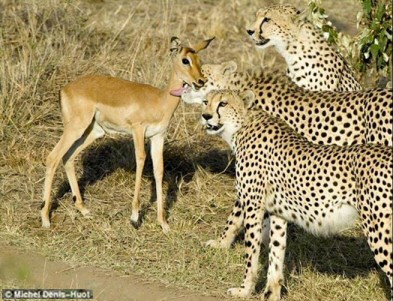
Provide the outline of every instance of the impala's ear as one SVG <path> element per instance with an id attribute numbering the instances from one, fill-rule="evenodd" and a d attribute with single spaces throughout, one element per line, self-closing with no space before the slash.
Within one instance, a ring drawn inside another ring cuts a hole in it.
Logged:
<path id="1" fill-rule="evenodd" d="M 254 104 L 255 94 L 250 90 L 246 90 L 244 91 L 239 93 L 240 98 L 243 100 L 244 107 L 247 109 L 250 109 L 253 105 Z"/>
<path id="2" fill-rule="evenodd" d="M 222 68 L 222 74 L 225 75 L 229 75 L 233 73 L 237 70 L 237 64 L 236 62 L 232 60 L 233 61 L 228 61 L 221 64 Z"/>
<path id="3" fill-rule="evenodd" d="M 173 37 L 171 38 L 170 51 L 171 55 L 176 55 L 178 53 L 182 50 L 181 42 L 178 37 Z"/>
<path id="4" fill-rule="evenodd" d="M 192 47 L 195 51 L 197 53 L 202 50 L 208 47 L 211 42 L 216 38 L 214 36 L 213 38 L 202 41 L 198 43 Z"/>

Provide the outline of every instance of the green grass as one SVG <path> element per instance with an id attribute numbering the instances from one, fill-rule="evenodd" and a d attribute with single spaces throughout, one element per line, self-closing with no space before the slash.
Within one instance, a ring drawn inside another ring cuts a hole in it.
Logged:
<path id="1" fill-rule="evenodd" d="M 156 222 L 156 205 L 152 200 L 152 167 L 150 161 L 145 167 L 142 192 L 145 213 L 142 226 L 138 231 L 129 224 L 134 181 L 135 163 L 131 138 L 104 138 L 84 152 L 78 162 L 78 173 L 86 202 L 95 219 L 83 219 L 73 206 L 63 168 L 59 167 L 54 183 L 53 195 L 59 202 L 50 230 L 41 229 L 40 210 L 46 157 L 61 135 L 62 127 L 58 93 L 64 84 L 82 75 L 94 73 L 106 74 L 163 87 L 168 79 L 169 63 L 168 47 L 170 37 L 175 35 L 191 43 L 214 36 L 218 37 L 209 48 L 201 54 L 203 61 L 213 63 L 236 59 L 240 69 L 271 66 L 284 69 L 283 60 L 272 49 L 258 54 L 244 32 L 247 22 L 252 22 L 256 10 L 266 3 L 257 0 L 231 1 L 22 1 L 0 0 L 0 138 L 0 236 L 7 244 L 39 252 L 49 257 L 80 265 L 94 265 L 157 280 L 169 285 L 184 287 L 213 295 L 224 295 L 227 288 L 240 285 L 243 273 L 243 248 L 241 239 L 231 250 L 214 250 L 203 247 L 203 242 L 217 237 L 222 230 L 235 198 L 234 171 L 228 147 L 218 138 L 205 135 L 198 123 L 198 107 L 181 104 L 173 118 L 165 148 L 165 191 L 169 206 L 169 221 L 172 231 L 165 236 Z M 375 266 L 372 255 L 359 228 L 346 231 L 343 235 L 327 239 L 316 238 L 295 227 L 291 227 L 286 262 L 286 301 L 321 300 L 387 300 L 386 280 Z M 331 12 L 344 23 L 356 17 L 351 0 L 338 3 Z M 262 291 L 266 276 L 267 250 L 261 253 L 261 270 L 257 287 Z M 302 0 L 294 3 L 303 6 Z"/>

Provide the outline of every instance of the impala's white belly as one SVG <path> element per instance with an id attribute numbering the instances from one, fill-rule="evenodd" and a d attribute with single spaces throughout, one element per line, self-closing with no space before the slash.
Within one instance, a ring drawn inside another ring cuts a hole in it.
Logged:
<path id="1" fill-rule="evenodd" d="M 117 123 L 112 122 L 106 118 L 104 116 L 101 112 L 97 110 L 95 114 L 95 121 L 107 134 L 114 135 L 118 134 L 123 135 L 133 135 L 133 127 L 138 126 L 135 124 L 123 123 L 115 122 Z M 168 124 L 162 124 L 159 123 L 155 124 L 148 124 L 144 126 L 146 127 L 145 134 L 145 138 L 150 138 L 156 135 L 163 134 L 167 131 Z M 143 124 L 138 125 L 143 127 Z M 116 121 L 121 121 L 120 119 Z"/>
<path id="2" fill-rule="evenodd" d="M 146 129 L 145 136 L 146 138 L 150 138 L 154 136 L 159 134 L 163 134 L 165 133 L 167 129 L 167 125 L 158 124 L 154 124 L 152 125 L 148 125 Z"/>
<path id="3" fill-rule="evenodd" d="M 97 110 L 95 114 L 95 120 L 97 124 L 99 124 L 106 133 L 112 135 L 120 134 L 121 135 L 132 135 L 132 127 L 126 123 L 127 124 L 116 123 L 112 122 L 104 117 L 103 116 L 101 112 Z"/>

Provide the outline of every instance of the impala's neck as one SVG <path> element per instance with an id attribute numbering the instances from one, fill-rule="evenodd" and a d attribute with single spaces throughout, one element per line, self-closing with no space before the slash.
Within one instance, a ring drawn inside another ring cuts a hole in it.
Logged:
<path id="1" fill-rule="evenodd" d="M 180 96 L 175 96 L 171 95 L 171 91 L 182 89 L 183 85 L 183 80 L 179 78 L 174 70 L 173 69 L 167 87 L 162 90 L 161 98 L 163 107 L 165 110 L 170 116 L 171 117 L 176 109 L 180 101 Z"/>

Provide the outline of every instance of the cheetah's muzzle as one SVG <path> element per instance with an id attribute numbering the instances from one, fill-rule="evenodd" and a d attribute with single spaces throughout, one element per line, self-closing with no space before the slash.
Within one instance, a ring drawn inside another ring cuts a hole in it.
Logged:
<path id="1" fill-rule="evenodd" d="M 262 37 L 260 37 L 260 40 L 255 42 L 256 45 L 258 46 L 262 46 L 266 44 L 270 41 L 270 39 L 266 39 Z"/>
<path id="2" fill-rule="evenodd" d="M 215 132 L 221 129 L 223 125 L 221 124 L 216 125 L 206 124 L 206 130 L 209 131 Z"/>

